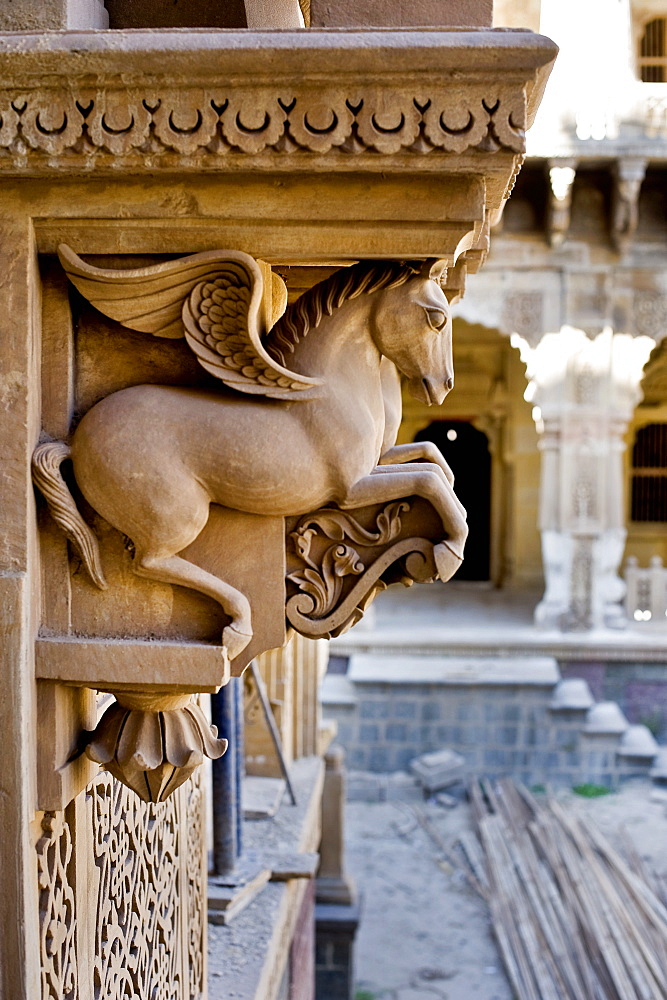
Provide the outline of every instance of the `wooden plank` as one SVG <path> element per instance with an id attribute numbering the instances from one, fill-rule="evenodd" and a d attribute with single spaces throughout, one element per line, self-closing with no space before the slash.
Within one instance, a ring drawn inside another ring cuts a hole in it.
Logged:
<path id="1" fill-rule="evenodd" d="M 667 998 L 665 958 L 667 951 L 667 916 L 657 896 L 638 872 L 646 873 L 635 857 L 632 868 L 589 823 L 585 826 L 551 797 L 545 805 L 507 778 L 495 784 L 485 781 L 471 786 L 470 794 L 473 816 L 483 849 L 489 884 L 477 889 L 488 900 L 495 933 L 504 963 L 518 1000 L 658 1000 Z M 467 873 L 478 874 L 481 866 L 473 841 L 466 849 Z"/>

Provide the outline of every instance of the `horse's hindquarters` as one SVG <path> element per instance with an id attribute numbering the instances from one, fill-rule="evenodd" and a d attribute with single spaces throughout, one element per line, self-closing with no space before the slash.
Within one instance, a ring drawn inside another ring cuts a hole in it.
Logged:
<path id="1" fill-rule="evenodd" d="M 76 431 L 72 443 L 72 455 L 77 483 L 91 506 L 111 524 L 132 539 L 136 546 L 178 551 L 194 539 L 204 526 L 208 516 L 209 496 L 183 462 L 173 426 L 179 419 L 172 400 L 161 392 L 165 387 L 141 386 L 115 393 L 99 403 L 86 414 Z"/>

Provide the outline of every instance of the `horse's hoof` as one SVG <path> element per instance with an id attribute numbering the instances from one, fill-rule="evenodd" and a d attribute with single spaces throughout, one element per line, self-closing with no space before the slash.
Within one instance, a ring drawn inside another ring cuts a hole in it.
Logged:
<path id="1" fill-rule="evenodd" d="M 446 582 L 453 576 L 460 567 L 462 563 L 462 556 L 460 556 L 451 548 L 447 542 L 443 542 L 434 546 L 433 553 L 439 577 L 441 581 Z"/>
<path id="2" fill-rule="evenodd" d="M 229 624 L 222 632 L 222 643 L 226 651 L 230 661 L 233 661 L 247 646 L 252 638 L 252 633 L 249 634 L 241 632 Z"/>

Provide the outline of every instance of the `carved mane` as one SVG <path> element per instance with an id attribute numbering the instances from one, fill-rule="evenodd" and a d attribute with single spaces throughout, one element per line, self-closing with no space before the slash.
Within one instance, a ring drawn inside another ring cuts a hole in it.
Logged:
<path id="1" fill-rule="evenodd" d="M 307 291 L 291 304 L 269 333 L 265 343 L 266 350 L 284 365 L 286 352 L 293 353 L 296 346 L 310 331 L 318 326 L 324 316 L 330 316 L 347 301 L 364 294 L 400 286 L 420 271 L 421 264 L 401 261 L 362 261 L 349 267 L 342 268 Z"/>

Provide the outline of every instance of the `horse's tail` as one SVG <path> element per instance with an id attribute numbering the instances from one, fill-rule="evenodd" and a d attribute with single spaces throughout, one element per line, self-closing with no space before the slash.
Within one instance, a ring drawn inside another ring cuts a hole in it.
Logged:
<path id="1" fill-rule="evenodd" d="M 71 448 L 62 441 L 42 443 L 36 448 L 32 458 L 32 477 L 35 484 L 44 496 L 56 523 L 60 526 L 79 554 L 90 577 L 98 588 L 107 590 L 107 584 L 102 570 L 98 542 L 96 537 L 81 515 L 60 470 L 60 464 L 71 456 Z"/>

